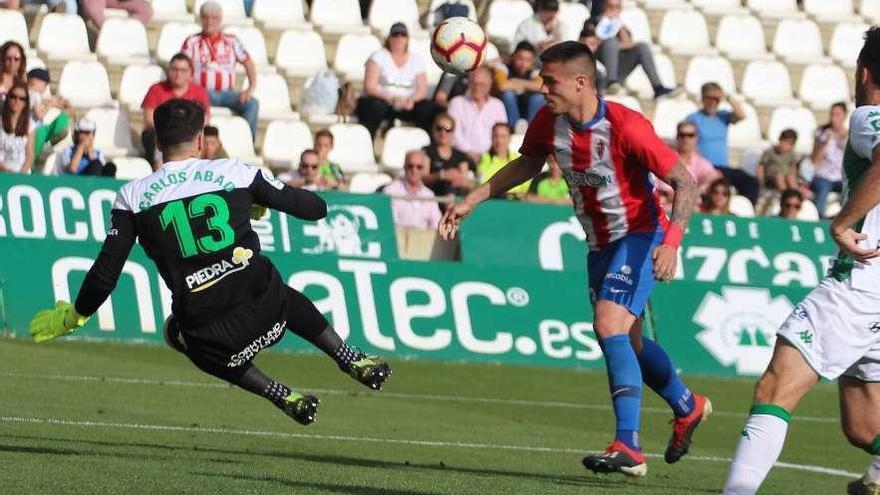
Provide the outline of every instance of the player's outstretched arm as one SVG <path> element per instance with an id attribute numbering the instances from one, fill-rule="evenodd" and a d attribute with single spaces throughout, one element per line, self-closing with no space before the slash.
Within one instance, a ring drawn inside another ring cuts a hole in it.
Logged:
<path id="1" fill-rule="evenodd" d="M 523 155 L 505 165 L 488 181 L 470 193 L 459 203 L 450 206 L 444 214 L 438 226 L 439 234 L 444 241 L 454 238 L 462 220 L 469 215 L 476 206 L 487 199 L 500 195 L 534 177 L 541 169 L 546 161 L 546 156 L 535 156 Z"/>
<path id="2" fill-rule="evenodd" d="M 656 248 L 653 254 L 655 279 L 665 281 L 671 280 L 674 276 L 677 268 L 677 251 L 694 210 L 699 190 L 696 181 L 691 174 L 680 161 L 666 174 L 665 181 L 673 187 L 674 193 L 673 207 L 669 226 L 662 244 Z"/>
<path id="3" fill-rule="evenodd" d="M 261 170 L 255 176 L 249 190 L 256 204 L 277 210 L 304 220 L 317 220 L 325 217 L 327 213 L 327 206 L 324 200 L 313 192 L 285 185 L 273 177 L 267 172 Z"/>
<path id="4" fill-rule="evenodd" d="M 880 144 L 873 149 L 872 156 L 872 163 L 861 182 L 847 201 L 831 224 L 830 229 L 832 236 L 841 249 L 851 255 L 859 262 L 866 263 L 869 259 L 877 257 L 880 253 L 876 247 L 863 248 L 858 246 L 858 242 L 867 238 L 864 234 L 855 231 L 852 227 L 870 211 L 880 203 L 880 153 Z"/>

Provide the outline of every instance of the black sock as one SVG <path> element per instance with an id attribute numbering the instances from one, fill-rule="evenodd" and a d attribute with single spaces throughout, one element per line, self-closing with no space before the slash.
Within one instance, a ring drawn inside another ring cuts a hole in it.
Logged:
<path id="1" fill-rule="evenodd" d="M 346 343 L 342 342 L 333 355 L 334 359 L 341 370 L 347 373 L 350 371 L 352 363 L 360 358 L 363 354 L 348 346 Z"/>
<path id="2" fill-rule="evenodd" d="M 283 407 L 284 399 L 292 393 L 291 389 L 277 381 L 272 380 L 261 393 L 261 395 L 269 400 L 278 407 Z"/>
<path id="3" fill-rule="evenodd" d="M 327 328 L 313 338 L 312 343 L 328 355 L 334 359 L 341 370 L 347 373 L 351 367 L 351 363 L 359 359 L 362 354 L 348 346 L 339 336 L 335 331 L 332 326 L 327 326 Z"/>
<path id="4" fill-rule="evenodd" d="M 233 383 L 246 390 L 269 400 L 279 407 L 283 406 L 283 399 L 291 394 L 291 389 L 264 374 L 255 366 L 249 364 L 247 369 L 235 380 L 229 380 Z"/>

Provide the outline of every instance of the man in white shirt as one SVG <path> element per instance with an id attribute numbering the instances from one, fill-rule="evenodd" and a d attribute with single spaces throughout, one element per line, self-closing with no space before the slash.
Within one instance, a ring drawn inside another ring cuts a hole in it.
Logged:
<path id="1" fill-rule="evenodd" d="M 533 45 L 539 53 L 552 45 L 564 40 L 565 27 L 563 21 L 558 17 L 559 7 L 558 0 L 536 0 L 535 5 L 535 14 L 520 23 L 514 36 L 514 46 L 523 41 L 527 41 Z"/>

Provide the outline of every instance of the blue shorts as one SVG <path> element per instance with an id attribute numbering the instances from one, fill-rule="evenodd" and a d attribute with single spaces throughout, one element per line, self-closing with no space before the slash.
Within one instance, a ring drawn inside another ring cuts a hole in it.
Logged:
<path id="1" fill-rule="evenodd" d="M 626 307 L 628 311 L 637 317 L 642 315 L 655 283 L 653 268 L 652 251 L 663 242 L 664 231 L 658 231 L 654 233 L 632 233 L 612 243 L 600 251 L 592 251 L 587 255 L 590 296 L 591 302 L 595 305 L 598 300 L 608 300 Z"/>

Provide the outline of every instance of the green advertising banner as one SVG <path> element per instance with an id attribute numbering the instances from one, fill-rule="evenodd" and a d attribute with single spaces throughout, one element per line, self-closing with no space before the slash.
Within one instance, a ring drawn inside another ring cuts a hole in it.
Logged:
<path id="1" fill-rule="evenodd" d="M 676 280 L 771 287 L 812 287 L 818 284 L 836 251 L 836 246 L 827 233 L 827 222 L 796 222 L 775 218 L 740 218 L 729 216 L 694 215 L 680 251 L 679 268 Z M 583 271 L 586 265 L 585 233 L 569 206 L 537 205 L 495 200 L 479 206 L 470 218 L 461 225 L 461 248 L 463 261 L 473 265 L 529 267 L 553 271 Z"/>

